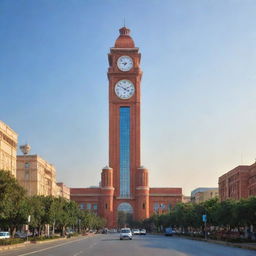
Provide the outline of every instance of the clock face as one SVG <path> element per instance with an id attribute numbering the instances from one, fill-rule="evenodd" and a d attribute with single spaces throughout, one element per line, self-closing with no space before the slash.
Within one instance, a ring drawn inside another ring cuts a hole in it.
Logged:
<path id="1" fill-rule="evenodd" d="M 117 64 L 118 68 L 122 71 L 129 71 L 133 66 L 133 61 L 131 57 L 127 56 L 122 56 L 118 58 Z"/>
<path id="2" fill-rule="evenodd" d="M 132 97 L 135 91 L 135 88 L 132 82 L 128 80 L 121 80 L 117 82 L 115 86 L 115 92 L 117 96 L 121 99 L 128 99 Z"/>

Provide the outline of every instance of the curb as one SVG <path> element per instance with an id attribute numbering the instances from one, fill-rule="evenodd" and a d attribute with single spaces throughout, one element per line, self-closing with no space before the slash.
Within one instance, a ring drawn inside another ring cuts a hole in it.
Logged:
<path id="1" fill-rule="evenodd" d="M 19 243 L 21 244 L 10 245 L 6 245 L 0 246 L 0 251 L 8 250 L 21 247 L 25 247 L 27 245 L 24 243 Z"/>

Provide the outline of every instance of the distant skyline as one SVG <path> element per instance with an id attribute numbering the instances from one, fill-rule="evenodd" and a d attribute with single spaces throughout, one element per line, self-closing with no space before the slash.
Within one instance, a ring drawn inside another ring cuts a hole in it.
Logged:
<path id="1" fill-rule="evenodd" d="M 131 35 L 142 55 L 141 65 L 143 72 L 142 83 L 141 146 L 142 164 L 149 169 L 149 181 L 151 187 L 182 187 L 184 195 L 189 195 L 192 190 L 198 187 L 218 187 L 218 177 L 240 164 L 251 164 L 255 162 L 256 154 L 256 68 L 256 1 L 245 0 L 203 1 L 142 0 L 134 1 L 65 0 L 61 1 L 47 0 L 1 0 L 0 5 L 0 32 L 1 36 L 0 81 L 0 118 L 19 134 L 19 145 L 28 143 L 32 146 L 31 154 L 38 154 L 57 168 L 57 180 L 63 182 L 70 187 L 83 187 L 99 185 L 101 168 L 108 164 L 108 104 L 107 55 L 119 34 L 118 29 L 123 26 L 124 17 L 127 28 L 131 28 Z"/>

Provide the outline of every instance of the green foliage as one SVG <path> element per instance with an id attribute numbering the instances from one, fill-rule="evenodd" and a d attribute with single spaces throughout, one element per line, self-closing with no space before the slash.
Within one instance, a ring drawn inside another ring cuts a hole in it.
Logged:
<path id="1" fill-rule="evenodd" d="M 80 228 L 85 231 L 85 230 L 96 229 L 100 229 L 106 226 L 106 220 L 97 216 L 93 213 L 89 211 L 81 211 L 79 217 L 80 224 Z"/>
<path id="2" fill-rule="evenodd" d="M 247 199 L 242 199 L 238 201 L 230 200 L 219 202 L 217 198 L 211 199 L 205 202 L 199 204 L 187 203 L 178 203 L 168 214 L 158 215 L 154 215 L 147 219 L 143 221 L 143 225 L 149 230 L 154 230 L 161 231 L 163 228 L 172 226 L 180 228 L 184 231 L 193 230 L 203 230 L 204 223 L 202 221 L 202 215 L 205 214 L 207 215 L 207 226 L 215 226 L 222 227 L 228 230 L 231 228 L 236 228 L 253 225 L 256 226 L 256 197 L 251 197 Z"/>
<path id="3" fill-rule="evenodd" d="M 27 197 L 26 192 L 17 182 L 17 180 L 7 171 L 0 171 L 0 228 L 6 229 L 10 228 L 13 236 L 16 228 L 21 228 L 23 224 L 29 224 L 30 229 L 34 231 L 37 230 L 39 236 L 47 223 L 54 232 L 55 227 L 61 231 L 63 236 L 67 227 L 75 228 L 80 231 L 80 229 L 98 229 L 104 227 L 107 222 L 103 219 L 90 212 L 80 210 L 75 202 L 60 197 L 56 198 L 51 196 L 37 196 Z M 31 217 L 30 223 L 27 223 L 29 214 Z M 6 243 L 9 242 L 5 240 Z"/>
<path id="4" fill-rule="evenodd" d="M 20 238 L 9 238 L 7 239 L 0 239 L 0 246 L 3 245 L 11 245 L 15 244 L 24 243 L 25 240 Z"/>
<path id="5" fill-rule="evenodd" d="M 12 175 L 9 171 L 0 170 L 0 227 L 5 228 L 10 227 L 12 234 L 15 228 L 15 227 L 24 222 L 26 218 L 27 214 L 26 200 L 25 195 L 25 190 L 18 184 L 16 179 Z"/>
<path id="6" fill-rule="evenodd" d="M 41 236 L 39 237 L 31 237 L 30 236 L 29 241 L 43 241 L 48 240 L 62 238 L 59 236 L 47 236 L 49 237 L 45 236 Z"/>

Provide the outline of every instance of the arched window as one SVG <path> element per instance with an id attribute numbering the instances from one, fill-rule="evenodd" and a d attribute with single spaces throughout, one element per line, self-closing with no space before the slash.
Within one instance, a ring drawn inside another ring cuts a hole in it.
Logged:
<path id="1" fill-rule="evenodd" d="M 119 203 L 118 210 L 119 211 L 121 211 L 127 213 L 133 213 L 133 209 L 131 205 L 128 203 L 121 203 L 120 205 Z"/>

